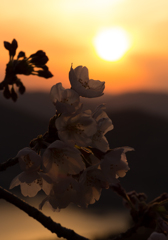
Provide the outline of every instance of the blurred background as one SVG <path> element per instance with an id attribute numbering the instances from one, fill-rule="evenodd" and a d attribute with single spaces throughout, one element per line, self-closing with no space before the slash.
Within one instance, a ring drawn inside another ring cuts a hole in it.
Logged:
<path id="1" fill-rule="evenodd" d="M 7 0 L 0 3 L 1 14 L 0 19 L 0 79 L 3 80 L 5 73 L 5 68 L 9 58 L 7 50 L 3 47 L 3 41 L 11 41 L 15 38 L 18 42 L 18 51 L 25 51 L 27 56 L 39 50 L 44 50 L 49 58 L 48 66 L 54 77 L 48 80 L 33 76 L 19 76 L 26 87 L 26 93 L 18 98 L 17 103 L 4 99 L 0 93 L 0 161 L 2 162 L 16 155 L 21 148 L 28 146 L 30 141 L 38 135 L 44 133 L 47 129 L 49 119 L 54 115 L 55 111 L 50 99 L 49 92 L 51 87 L 58 82 L 62 82 L 64 88 L 70 88 L 68 73 L 72 63 L 74 68 L 79 65 L 88 66 L 90 79 L 105 81 L 106 85 L 103 96 L 95 99 L 81 99 L 86 109 L 94 109 L 99 103 L 106 103 L 107 112 L 114 125 L 114 129 L 106 135 L 112 148 L 126 146 L 134 147 L 135 151 L 127 154 L 130 170 L 121 182 L 127 191 L 134 190 L 147 193 L 149 201 L 160 194 L 167 191 L 168 180 L 167 175 L 168 164 L 167 155 L 168 129 L 168 35 L 168 16 L 167 12 L 168 4 L 167 0 L 143 0 L 139 1 L 127 0 L 47 0 L 26 1 L 16 0 Z M 54 220 L 62 223 L 64 227 L 72 228 L 77 232 L 87 237 L 99 237 L 110 232 L 125 231 L 129 225 L 128 216 L 123 207 L 122 200 L 109 190 L 102 193 L 101 200 L 84 211 L 71 207 L 59 213 L 52 213 L 52 210 L 46 207 L 43 212 L 51 216 Z M 55 239 L 53 235 L 25 214 L 1 200 L 0 235 L 3 240 L 11 239 L 16 240 L 34 240 Z M 8 189 L 11 181 L 21 170 L 16 166 L 0 174 L 0 184 Z M 25 199 L 33 205 L 38 206 L 38 200 Z"/>

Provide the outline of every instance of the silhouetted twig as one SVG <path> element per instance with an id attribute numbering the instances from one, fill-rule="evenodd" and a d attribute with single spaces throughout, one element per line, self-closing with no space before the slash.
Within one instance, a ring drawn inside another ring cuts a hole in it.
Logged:
<path id="1" fill-rule="evenodd" d="M 0 164 L 0 171 L 4 171 L 5 170 L 9 167 L 13 166 L 18 163 L 18 159 L 16 156 L 15 158 L 11 158 L 4 162 Z"/>
<path id="2" fill-rule="evenodd" d="M 42 225 L 53 233 L 58 234 L 56 235 L 60 238 L 62 237 L 68 240 L 88 240 L 88 239 L 84 237 L 79 235 L 72 230 L 66 228 L 55 222 L 49 217 L 45 216 L 42 212 L 26 203 L 26 202 L 20 199 L 16 196 L 5 189 L 4 190 L 1 186 L 0 189 L 0 198 L 1 198 L 9 202 L 25 212 L 26 213 L 31 217 L 32 217 L 42 224 Z"/>
<path id="3" fill-rule="evenodd" d="M 120 234 L 117 236 L 111 239 L 112 240 L 122 240 L 132 236 L 135 232 L 136 234 L 137 229 L 142 225 L 139 223 L 136 224 L 125 232 Z"/>

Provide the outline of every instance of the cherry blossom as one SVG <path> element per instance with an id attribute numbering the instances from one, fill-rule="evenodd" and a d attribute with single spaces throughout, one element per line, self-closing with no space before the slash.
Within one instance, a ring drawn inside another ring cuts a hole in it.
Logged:
<path id="1" fill-rule="evenodd" d="M 102 188 L 108 188 L 109 186 L 105 179 L 105 178 L 100 169 L 98 169 L 99 164 L 97 164 L 97 165 L 89 167 L 90 168 L 85 169 L 81 175 L 76 175 L 69 176 L 65 174 L 56 174 L 58 175 L 51 179 L 53 179 L 53 184 L 50 192 L 48 196 L 42 201 L 40 205 L 40 209 L 42 208 L 45 203 L 46 202 L 50 202 L 49 203 L 53 209 L 53 210 L 60 211 L 60 209 L 67 207 L 70 203 L 74 203 L 76 205 L 80 207 L 86 208 L 89 204 L 92 204 L 99 200 L 101 194 Z"/>
<path id="2" fill-rule="evenodd" d="M 125 153 L 128 151 L 132 151 L 135 149 L 128 147 L 122 147 L 120 148 L 116 148 L 112 150 L 111 150 L 105 154 L 104 158 L 102 159 L 100 164 L 102 172 L 103 172 L 104 176 L 106 176 L 106 180 L 110 183 L 108 184 L 114 184 L 118 182 L 117 179 L 117 178 L 122 177 L 124 177 L 129 169 L 128 164 Z"/>
<path id="3" fill-rule="evenodd" d="M 45 151 L 43 155 L 43 165 L 45 169 L 46 173 L 50 171 L 50 176 L 51 174 L 58 175 L 55 173 L 62 172 L 60 173 L 71 174 L 77 174 L 81 171 L 85 169 L 85 165 L 82 159 L 81 154 L 79 150 L 73 147 L 69 146 L 63 142 L 59 140 L 57 140 L 52 143 L 52 145 L 51 143 Z"/>
<path id="4" fill-rule="evenodd" d="M 73 112 L 80 108 L 82 105 L 80 102 L 79 96 L 77 92 L 76 92 L 72 89 L 65 89 L 62 85 L 62 83 L 58 83 L 52 87 L 50 93 L 51 98 L 58 112 L 58 113 L 69 112 Z"/>
<path id="5" fill-rule="evenodd" d="M 43 183 L 42 177 L 40 176 L 39 172 L 41 164 L 41 156 L 39 156 L 36 152 L 29 148 L 25 148 L 21 150 L 20 150 L 16 156 L 17 157 L 18 157 L 20 168 L 24 171 L 21 173 L 13 179 L 10 185 L 10 189 L 11 189 L 16 186 L 20 185 L 21 191 L 24 196 L 27 196 L 32 197 L 36 195 L 38 191 L 39 191 L 42 189 Z"/>
<path id="6" fill-rule="evenodd" d="M 103 95 L 105 83 L 98 80 L 89 80 L 87 67 L 78 66 L 75 70 L 71 67 L 69 74 L 72 89 L 65 89 L 60 82 L 56 84 L 51 88 L 50 94 L 51 99 L 56 108 L 58 114 L 50 124 L 48 133 L 42 136 L 46 142 L 44 151 L 38 155 L 35 151 L 30 148 L 25 148 L 18 152 L 17 156 L 22 172 L 12 180 L 10 188 L 20 185 L 21 191 L 24 196 L 34 197 L 41 189 L 47 195 L 39 206 L 41 210 L 46 201 L 56 211 L 66 207 L 71 203 L 85 208 L 99 200 L 101 195 L 102 189 L 108 189 L 111 184 L 117 183 L 119 177 L 124 177 L 129 169 L 126 157 L 126 152 L 134 149 L 127 147 L 117 148 L 110 151 L 109 144 L 105 136 L 107 132 L 113 129 L 113 125 L 105 110 L 106 109 L 104 104 L 99 105 L 94 111 L 88 110 L 83 111 L 80 100 L 80 96 L 91 98 Z M 44 146 L 41 147 L 39 139 L 37 139 L 37 149 L 43 148 Z M 52 136 L 53 128 L 55 132 Z"/>
<path id="7" fill-rule="evenodd" d="M 22 173 L 16 176 L 12 181 L 9 189 L 15 188 L 13 187 L 20 185 L 21 191 L 24 196 L 34 197 L 42 188 L 42 180 L 38 174 L 39 173 L 34 173 L 28 172 L 30 173 L 23 172 Z"/>
<path id="8" fill-rule="evenodd" d="M 94 204 L 96 200 L 97 202 L 99 199 L 101 194 L 102 188 L 108 188 L 108 184 L 101 170 L 100 168 L 99 170 L 99 164 L 96 164 L 96 165 L 89 167 L 85 170 L 83 172 L 80 177 L 79 181 L 80 185 L 80 189 L 79 189 L 75 203 L 77 205 L 81 207 L 85 208 L 90 204 Z"/>
<path id="9" fill-rule="evenodd" d="M 40 210 L 47 201 L 54 211 L 60 211 L 60 209 L 65 208 L 71 203 L 75 202 L 75 200 L 77 196 L 77 192 L 79 189 L 79 183 L 75 179 L 70 176 L 68 176 L 65 174 L 61 174 L 60 176 L 59 174 L 53 183 L 51 190 L 48 196 L 44 199 L 43 200 L 39 206 Z"/>
<path id="10" fill-rule="evenodd" d="M 55 123 L 58 131 L 58 135 L 61 140 L 73 146 L 76 145 L 83 147 L 88 146 L 91 144 L 92 140 L 91 141 L 92 136 L 96 133 L 97 129 L 97 125 L 95 120 L 93 119 L 91 115 L 91 111 L 83 111 L 85 112 L 76 113 L 71 115 L 63 114 L 58 118 L 57 118 Z"/>
<path id="11" fill-rule="evenodd" d="M 71 67 L 69 74 L 69 78 L 71 85 L 72 89 L 76 91 L 80 96 L 90 98 L 98 97 L 102 95 L 105 87 L 105 82 L 102 82 L 98 80 L 89 79 L 88 75 L 88 71 L 87 67 L 79 66 L 74 69 Z"/>
<path id="12" fill-rule="evenodd" d="M 95 134 L 94 134 L 92 138 L 92 142 L 91 146 L 97 148 L 102 151 L 105 152 L 108 150 L 109 150 L 109 144 L 105 136 L 104 135 L 109 131 L 113 129 L 113 125 L 111 120 L 108 116 L 104 110 L 106 105 L 102 104 L 98 106 L 93 113 L 93 118 L 96 120 L 97 124 L 97 130 Z"/>
<path id="13" fill-rule="evenodd" d="M 18 157 L 19 165 L 20 163 L 21 170 L 25 171 L 29 171 L 38 170 L 40 168 L 41 162 L 41 156 L 39 155 L 34 151 L 30 148 L 26 147 L 27 148 L 24 148 L 17 153 L 16 157 Z"/>

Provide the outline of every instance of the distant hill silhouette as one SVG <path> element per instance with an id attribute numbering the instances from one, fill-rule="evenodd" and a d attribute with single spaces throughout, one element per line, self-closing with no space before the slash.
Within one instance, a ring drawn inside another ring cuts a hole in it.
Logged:
<path id="1" fill-rule="evenodd" d="M 116 95 L 110 94 L 112 95 L 105 94 L 101 97 L 89 99 L 87 98 L 81 98 L 81 100 L 84 104 L 84 109 L 94 109 L 98 104 L 105 103 L 108 111 L 113 111 L 129 109 L 137 109 L 152 113 L 168 118 L 168 108 L 167 110 L 168 102 L 168 94 L 164 93 L 142 92 L 137 92 L 133 93 L 127 93 Z M 51 102 L 49 93 L 39 92 L 26 93 L 24 95 L 19 97 L 16 104 L 10 100 L 6 100 L 0 93 L 0 103 L 6 106 L 12 107 L 12 109 L 19 109 L 27 112 L 32 113 L 37 116 L 41 116 L 47 120 L 54 112 L 54 107 Z"/>
<path id="2" fill-rule="evenodd" d="M 110 143 L 110 147 L 113 148 L 123 146 L 129 146 L 134 148 L 136 152 L 131 152 L 127 153 L 130 170 L 124 178 L 119 180 L 127 191 L 135 190 L 139 192 L 146 192 L 149 198 L 150 199 L 163 192 L 168 191 L 168 177 L 167 173 L 168 169 L 167 148 L 168 142 L 168 122 L 166 109 L 168 101 L 168 96 L 160 94 L 156 95 L 138 94 L 135 102 L 136 95 L 131 95 L 122 95 L 122 99 L 118 96 L 110 96 L 110 102 L 112 105 L 107 108 L 110 117 L 114 125 L 114 129 L 106 135 Z M 54 113 L 54 109 L 48 95 L 43 93 L 33 94 L 32 95 L 27 93 L 26 97 L 21 96 L 17 104 L 3 99 L 0 97 L 0 151 L 0 163 L 11 157 L 14 157 L 20 149 L 29 145 L 29 141 L 38 135 L 43 133 L 47 130 L 48 120 Z M 104 190 L 100 201 L 95 204 L 96 207 L 111 204 L 113 207 L 122 202 L 109 190 Z M 4 187 L 8 188 L 11 181 L 16 174 L 16 172 L 20 172 L 18 165 L 0 174 L 0 184 Z M 157 108 L 155 114 L 151 112 L 147 109 L 150 105 Z M 141 103 L 141 107 L 134 106 L 137 102 Z M 145 104 L 145 99 L 150 99 L 150 102 Z M 162 101 L 163 107 L 159 107 Z M 162 113 L 159 113 L 159 109 L 162 109 Z M 129 106 L 126 102 L 126 98 L 129 103 Z M 88 101 L 88 106 L 92 107 Z M 22 107 L 24 103 L 26 107 Z M 122 101 L 124 106 L 121 106 Z"/>

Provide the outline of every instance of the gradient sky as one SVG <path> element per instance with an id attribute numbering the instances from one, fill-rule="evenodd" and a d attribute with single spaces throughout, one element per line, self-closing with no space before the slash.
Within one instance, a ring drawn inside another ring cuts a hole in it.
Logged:
<path id="1" fill-rule="evenodd" d="M 1 14 L 0 17 L 0 54 L 0 76 L 3 80 L 5 69 L 5 65 L 8 60 L 8 53 L 3 46 L 3 41 L 7 41 L 11 42 L 14 37 L 18 42 L 18 51 L 24 50 L 27 56 L 41 49 L 45 51 L 49 58 L 48 66 L 54 77 L 48 80 L 37 77 L 21 77 L 26 86 L 28 91 L 49 91 L 52 85 L 61 81 L 65 88 L 71 87 L 67 76 L 72 62 L 74 68 L 79 65 L 83 65 L 89 68 L 89 77 L 96 80 L 106 81 L 106 87 L 105 92 L 114 94 L 118 93 L 136 91 L 161 91 L 168 92 L 168 1 L 166 0 L 101 0 L 35 0 L 24 1 L 18 0 L 7 0 L 0 3 Z M 121 59 L 115 62 L 106 61 L 100 58 L 97 54 L 94 47 L 93 41 L 97 33 L 102 29 L 116 26 L 122 27 L 128 33 L 131 40 L 131 47 Z"/>

